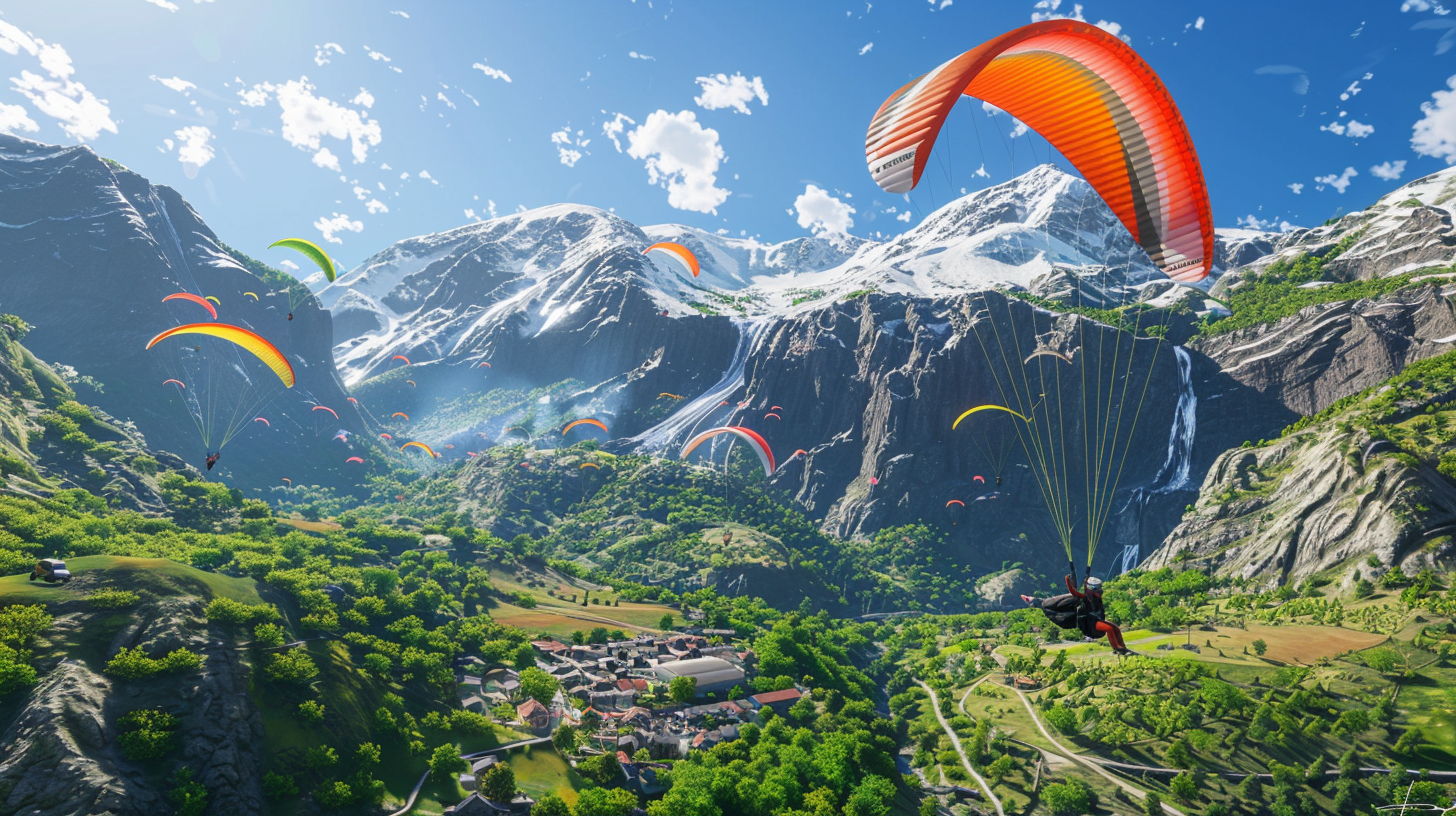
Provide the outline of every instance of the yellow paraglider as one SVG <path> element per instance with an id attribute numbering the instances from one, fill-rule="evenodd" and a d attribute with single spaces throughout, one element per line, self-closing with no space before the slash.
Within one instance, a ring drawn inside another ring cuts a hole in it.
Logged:
<path id="1" fill-rule="evenodd" d="M 296 238 L 285 238 L 270 244 L 269 248 L 283 247 L 295 250 L 307 257 L 323 271 L 327 280 L 332 283 L 336 277 L 335 265 L 322 248 L 307 240 Z"/>
<path id="2" fill-rule="evenodd" d="M 1004 411 L 1013 415 L 1025 422 L 1030 422 L 1026 417 L 1012 409 L 1003 406 L 995 405 L 985 405 L 975 407 L 966 411 L 956 418 L 952 426 L 953 431 L 961 421 L 972 414 L 985 410 L 997 410 Z"/>

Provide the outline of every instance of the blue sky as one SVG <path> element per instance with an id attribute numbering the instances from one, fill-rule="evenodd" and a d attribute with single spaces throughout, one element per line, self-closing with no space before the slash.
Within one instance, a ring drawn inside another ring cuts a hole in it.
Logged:
<path id="1" fill-rule="evenodd" d="M 1051 154 L 1033 133 L 1008 139 L 1012 124 L 966 100 L 946 127 L 933 166 L 909 201 L 879 192 L 864 167 L 864 130 L 873 111 L 898 85 L 992 36 L 1033 21 L 1033 15 L 1081 16 L 1124 35 L 1164 79 L 1187 120 L 1209 181 L 1216 222 L 1315 225 L 1456 159 L 1456 15 L 1432 0 L 1348 2 L 1054 2 L 1050 0 L 714 3 L 616 0 L 516 3 L 326 0 L 47 0 L 0 7 L 0 129 L 51 143 L 85 142 L 155 181 L 180 189 L 224 240 L 267 260 L 270 241 L 293 234 L 323 243 L 349 267 L 396 240 L 518 210 L 567 201 L 607 208 L 639 224 L 674 222 L 777 241 L 829 228 L 871 238 L 901 232 L 956 194 L 1009 179 Z"/>

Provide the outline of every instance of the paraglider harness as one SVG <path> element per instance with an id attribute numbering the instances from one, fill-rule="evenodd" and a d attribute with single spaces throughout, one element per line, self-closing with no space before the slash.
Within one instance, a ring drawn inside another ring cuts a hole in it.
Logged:
<path id="1" fill-rule="evenodd" d="M 1069 593 L 1048 598 L 1042 602 L 1041 608 L 1047 618 L 1059 627 L 1066 630 L 1079 629 L 1086 637 L 1095 639 L 1103 636 L 1097 627 L 1097 622 L 1107 620 L 1101 596 L 1101 580 L 1089 575 L 1085 578 L 1082 592 L 1076 592 L 1072 585 L 1076 573 L 1074 569 L 1066 578 Z"/>
<path id="2" fill-rule="evenodd" d="M 210 471 L 220 457 L 220 450 L 216 453 L 210 454 L 206 457 L 206 468 Z"/>

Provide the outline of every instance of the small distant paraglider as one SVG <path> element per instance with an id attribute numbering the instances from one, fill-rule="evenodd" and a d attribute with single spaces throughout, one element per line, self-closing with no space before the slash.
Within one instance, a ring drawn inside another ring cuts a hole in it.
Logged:
<path id="1" fill-rule="evenodd" d="M 310 241 L 299 238 L 285 238 L 270 244 L 269 248 L 282 248 L 291 249 L 303 255 L 315 264 L 323 273 L 328 282 L 333 283 L 336 279 L 336 266 L 322 248 Z M 294 309 L 306 298 L 310 296 L 309 289 L 300 282 L 288 286 L 289 308 L 287 319 L 292 322 L 294 316 Z"/>
<path id="2" fill-rule="evenodd" d="M 380 436 L 383 439 L 392 441 L 393 439 L 392 435 L 385 433 L 381 433 Z"/>
<path id="3" fill-rule="evenodd" d="M 410 441 L 401 446 L 400 450 L 403 451 L 410 448 L 415 448 L 423 451 L 433 458 L 438 458 L 439 456 L 436 452 L 425 443 L 418 441 Z"/>
<path id="4" fill-rule="evenodd" d="M 357 463 L 362 464 L 365 462 L 361 457 L 356 456 L 347 458 L 345 463 Z"/>
<path id="5" fill-rule="evenodd" d="M 326 406 L 320 405 L 315 405 L 311 410 L 312 412 L 325 411 L 332 415 L 337 420 L 339 418 L 336 412 L 332 409 Z"/>
<path id="6" fill-rule="evenodd" d="M 735 437 L 749 446 L 758 456 L 766 476 L 772 476 L 776 468 L 773 454 L 766 441 L 757 433 L 749 429 L 737 426 L 724 426 L 705 431 L 690 439 L 680 453 L 680 458 L 685 459 L 701 444 L 720 435 L 727 434 Z"/>
<path id="7" fill-rule="evenodd" d="M 391 358 L 391 361 L 395 360 L 399 360 L 403 361 L 405 365 L 412 365 L 408 358 L 403 355 L 396 355 Z"/>
<path id="8" fill-rule="evenodd" d="M 605 424 L 599 420 L 592 418 L 587 418 L 583 419 L 579 419 L 569 423 L 563 428 L 561 432 L 563 436 L 576 427 L 584 425 L 589 425 L 598 428 L 604 433 L 610 435 L 610 432 Z"/>
<path id="9" fill-rule="evenodd" d="M 643 251 L 643 255 L 650 255 L 655 252 L 671 258 L 691 272 L 693 277 L 698 277 L 700 272 L 700 266 L 697 258 L 690 250 L 681 244 L 670 242 L 659 242 L 653 244 Z"/>
<path id="10" fill-rule="evenodd" d="M 206 299 L 197 295 L 183 292 L 170 295 L 163 298 L 162 302 L 166 302 L 176 300 L 182 300 L 198 304 L 207 310 L 215 321 L 218 316 L 216 310 L 212 304 Z"/>
<path id="11" fill-rule="evenodd" d="M 268 419 L 260 416 L 254 418 L 253 422 L 262 422 L 266 426 L 271 428 L 271 424 Z"/>
<path id="12" fill-rule="evenodd" d="M 186 386 L 180 380 L 174 379 L 168 379 L 163 381 L 163 385 L 171 384 L 175 384 L 185 390 Z"/>
<path id="13" fill-rule="evenodd" d="M 406 380 L 407 383 L 412 387 L 417 387 L 415 381 L 411 380 Z"/>

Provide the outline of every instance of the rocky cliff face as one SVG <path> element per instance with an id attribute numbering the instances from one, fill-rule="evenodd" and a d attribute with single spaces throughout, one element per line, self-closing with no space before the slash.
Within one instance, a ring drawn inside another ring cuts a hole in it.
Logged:
<path id="1" fill-rule="evenodd" d="M 1407 364 L 1452 350 L 1456 337 L 1456 308 L 1451 301 L 1456 285 L 1444 284 L 1412 288 L 1383 297 L 1314 305 L 1278 322 L 1198 340 L 1191 347 L 1218 365 L 1223 375 L 1270 398 L 1298 415 L 1317 413 L 1339 399 L 1396 375 Z"/>
<path id="2" fill-rule="evenodd" d="M 146 681 L 113 681 L 79 659 L 65 658 L 44 673 L 44 679 L 0 737 L 0 742 L 16 749 L 0 755 L 0 791 L 6 792 L 0 806 L 7 813 L 47 816 L 86 813 L 138 816 L 170 811 L 166 786 L 153 770 L 123 758 L 113 738 L 115 719 L 135 709 L 160 709 L 179 717 L 177 762 L 193 769 L 194 778 L 208 787 L 212 810 L 247 815 L 267 813 L 261 791 L 262 761 L 257 748 L 263 737 L 262 721 L 248 696 L 248 669 L 233 646 L 208 638 L 201 619 L 202 603 L 196 599 L 171 598 L 155 602 L 116 637 L 108 653 L 137 645 L 150 655 L 184 647 L 207 655 L 201 672 Z M 51 637 L 61 640 L 94 623 L 92 613 L 72 612 L 58 617 Z"/>
<path id="3" fill-rule="evenodd" d="M 1220 573 L 1260 581 L 1267 587 L 1296 584 L 1321 573 L 1334 572 L 1336 581 L 1349 582 L 1351 568 L 1365 569 L 1363 562 L 1372 555 L 1385 565 L 1401 565 L 1413 573 L 1447 553 L 1452 525 L 1456 520 L 1456 490 L 1449 479 L 1429 466 L 1411 466 L 1410 460 L 1392 455 L 1392 445 L 1373 449 L 1365 431 L 1337 418 L 1265 446 L 1230 450 L 1218 458 L 1203 483 L 1195 506 L 1144 564 L 1144 568 L 1198 564 Z"/>
<path id="4" fill-rule="evenodd" d="M 25 342 L 43 361 L 61 363 L 104 384 L 104 391 L 88 398 L 122 421 L 131 421 L 158 448 L 180 453 L 195 464 L 201 461 L 203 444 L 185 409 L 160 386 L 170 376 L 145 345 L 155 334 L 184 322 L 209 318 L 198 306 L 196 316 L 161 303 L 164 296 L 181 291 L 218 298 L 220 321 L 245 326 L 274 341 L 294 365 L 299 385 L 280 394 L 267 408 L 275 420 L 269 435 L 259 434 L 230 446 L 216 471 L 245 486 L 275 485 L 280 475 L 326 484 L 338 483 L 337 458 L 311 434 L 313 423 L 306 417 L 313 402 L 335 406 L 350 428 L 359 428 L 359 417 L 351 415 L 331 357 L 331 316 L 310 301 L 297 308 L 294 321 L 286 320 L 285 297 L 269 295 L 277 287 L 251 273 L 232 255 L 181 196 L 99 157 L 88 148 L 51 146 L 0 135 L 0 224 L 0 252 L 9 270 L 1 297 L 6 311 L 16 313 L 34 327 Z M 242 294 L 250 291 L 264 296 L 256 301 Z"/>

